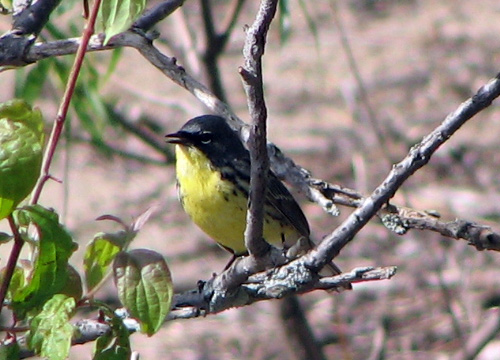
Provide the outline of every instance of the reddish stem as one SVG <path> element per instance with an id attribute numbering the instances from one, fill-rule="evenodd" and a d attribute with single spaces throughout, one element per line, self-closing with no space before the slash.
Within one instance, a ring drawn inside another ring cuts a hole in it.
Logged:
<path id="1" fill-rule="evenodd" d="M 78 76 L 80 72 L 81 68 L 90 38 L 94 32 L 94 28 L 97 15 L 100 6 L 101 0 L 95 0 L 91 13 L 83 33 L 81 43 L 76 54 L 75 61 L 71 70 L 66 88 L 50 135 L 42 166 L 42 173 L 36 185 L 32 195 L 31 204 L 36 204 L 38 201 L 45 182 L 51 177 L 49 173 L 50 168 L 54 155 L 66 118 L 72 96 L 74 92 Z"/>
<path id="2" fill-rule="evenodd" d="M 18 259 L 24 243 L 19 232 L 11 214 L 8 217 L 9 224 L 13 233 L 14 237 L 14 244 L 12 248 L 6 268 L 3 276 L 3 280 L 0 289 L 0 314 L 3 307 L 4 302 L 10 282 L 14 272 L 16 265 Z"/>
<path id="3" fill-rule="evenodd" d="M 77 79 L 80 72 L 83 61 L 90 38 L 94 32 L 95 23 L 101 0 L 95 0 L 90 16 L 84 30 L 81 43 L 76 54 L 75 61 L 71 70 L 66 88 L 53 126 L 47 146 L 42 165 L 42 172 L 35 186 L 30 204 L 35 204 L 38 202 L 41 192 L 46 181 L 51 178 L 49 171 L 54 155 L 64 124 L 69 107 L 75 88 Z M 14 235 L 14 244 L 7 264 L 2 283 L 0 287 L 0 312 L 1 312 L 6 294 L 24 243 L 20 235 L 12 216 L 8 217 L 10 226 Z"/>

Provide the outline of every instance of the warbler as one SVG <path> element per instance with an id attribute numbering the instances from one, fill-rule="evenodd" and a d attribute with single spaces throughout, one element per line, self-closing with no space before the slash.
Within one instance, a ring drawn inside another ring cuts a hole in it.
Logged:
<path id="1" fill-rule="evenodd" d="M 221 246 L 236 256 L 247 255 L 244 239 L 248 198 L 250 186 L 250 155 L 237 134 L 230 127 L 222 117 L 213 115 L 203 115 L 189 120 L 179 131 L 166 135 L 168 142 L 176 145 L 176 172 L 179 197 L 183 207 L 194 223 Z M 310 241 L 310 230 L 308 222 L 300 207 L 289 191 L 273 172 L 269 169 L 264 208 L 263 238 L 269 243 L 278 247 L 290 249 L 299 239 L 306 249 L 310 249 L 314 244 Z M 333 274 L 339 274 L 340 270 L 332 262 L 331 267 Z"/>

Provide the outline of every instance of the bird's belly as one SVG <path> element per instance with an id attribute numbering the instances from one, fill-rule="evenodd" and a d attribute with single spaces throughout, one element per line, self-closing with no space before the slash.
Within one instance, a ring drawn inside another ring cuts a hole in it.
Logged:
<path id="1" fill-rule="evenodd" d="M 236 189 L 230 181 L 221 178 L 221 174 L 213 170 L 209 161 L 202 158 L 203 154 L 191 149 L 181 149 L 178 145 L 177 154 L 177 176 L 179 187 L 179 195 L 184 208 L 194 222 L 208 235 L 225 248 L 231 249 L 237 255 L 247 253 L 244 241 L 244 232 L 246 225 L 247 199 L 246 195 Z M 280 246 L 283 238 L 292 234 L 291 229 L 282 226 L 267 215 L 264 220 L 264 237 L 268 242 Z"/>

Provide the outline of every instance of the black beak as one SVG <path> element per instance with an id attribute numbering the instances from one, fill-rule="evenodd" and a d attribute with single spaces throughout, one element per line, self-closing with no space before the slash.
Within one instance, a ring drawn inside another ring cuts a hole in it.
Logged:
<path id="1" fill-rule="evenodd" d="M 169 134 L 168 133 L 165 137 L 168 139 L 166 140 L 168 143 L 175 144 L 185 144 L 189 143 L 188 137 L 186 136 L 187 134 L 181 131 L 178 132 Z"/>

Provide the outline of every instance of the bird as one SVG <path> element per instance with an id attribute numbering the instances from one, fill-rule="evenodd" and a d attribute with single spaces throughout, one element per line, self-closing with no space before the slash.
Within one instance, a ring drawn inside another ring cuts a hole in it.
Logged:
<path id="1" fill-rule="evenodd" d="M 189 120 L 176 132 L 166 135 L 168 143 L 175 144 L 177 186 L 179 198 L 183 208 L 197 226 L 226 250 L 233 254 L 233 258 L 248 254 L 244 239 L 250 182 L 250 154 L 237 134 L 220 115 L 202 115 Z M 286 250 L 292 248 L 298 241 L 305 250 L 311 249 L 314 245 L 310 238 L 310 229 L 307 219 L 297 202 L 289 191 L 270 169 L 267 178 L 267 188 L 264 205 L 263 238 L 270 244 Z M 331 275 L 341 274 L 340 268 L 330 262 Z"/>

